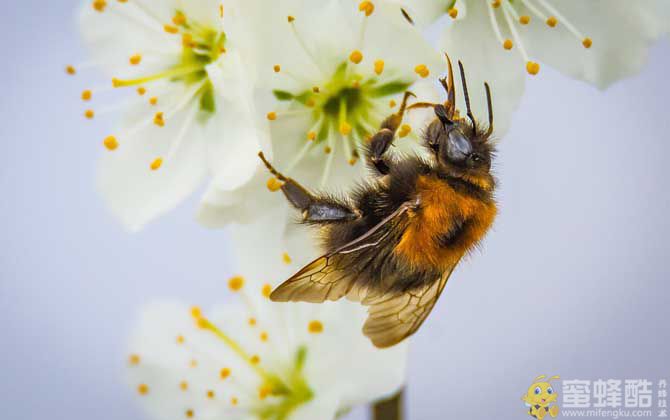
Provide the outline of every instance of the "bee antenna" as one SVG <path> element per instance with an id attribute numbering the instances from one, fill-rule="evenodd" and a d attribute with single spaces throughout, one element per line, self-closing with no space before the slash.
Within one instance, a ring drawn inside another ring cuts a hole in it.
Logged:
<path id="1" fill-rule="evenodd" d="M 488 110 L 489 124 L 485 137 L 488 139 L 492 133 L 493 131 L 493 117 L 492 100 L 490 88 L 488 83 L 486 81 L 484 84 L 485 86 L 487 101 Z"/>
<path id="2" fill-rule="evenodd" d="M 448 95 L 447 99 L 450 107 L 449 112 L 450 117 L 453 117 L 454 112 L 456 107 L 455 98 L 455 90 L 452 63 L 448 54 L 444 53 L 448 63 L 448 80 L 446 86 L 442 78 L 441 81 Z"/>
<path id="3" fill-rule="evenodd" d="M 476 124 L 475 119 L 472 113 L 471 108 L 466 79 L 464 70 L 461 60 L 458 61 L 459 66 L 462 83 L 463 88 L 464 92 L 464 98 L 466 103 L 467 115 L 471 122 L 473 126 L 473 130 L 476 136 Z"/>

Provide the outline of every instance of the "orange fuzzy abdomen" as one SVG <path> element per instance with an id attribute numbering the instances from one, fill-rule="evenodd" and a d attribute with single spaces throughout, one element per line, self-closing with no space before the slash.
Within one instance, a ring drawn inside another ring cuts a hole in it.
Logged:
<path id="1" fill-rule="evenodd" d="M 444 271 L 453 267 L 463 256 L 480 242 L 494 221 L 498 209 L 493 201 L 484 201 L 470 195 L 456 191 L 444 181 L 431 176 L 421 176 L 417 181 L 417 193 L 420 197 L 421 203 L 419 209 L 409 213 L 408 225 L 395 251 L 406 259 L 412 266 L 419 267 L 432 266 Z M 448 245 L 441 243 L 439 239 L 441 236 L 453 234 L 457 232 Z"/>

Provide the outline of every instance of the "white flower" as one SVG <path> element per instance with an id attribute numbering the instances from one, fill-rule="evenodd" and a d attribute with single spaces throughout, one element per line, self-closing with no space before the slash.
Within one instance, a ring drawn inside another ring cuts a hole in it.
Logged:
<path id="1" fill-rule="evenodd" d="M 220 189 L 234 188 L 249 180 L 255 168 L 255 152 L 265 144 L 253 104 L 254 64 L 242 57 L 244 51 L 253 49 L 253 37 L 248 36 L 251 29 L 243 23 L 244 1 L 227 1 L 225 11 L 219 0 L 131 0 L 85 1 L 80 16 L 81 31 L 93 57 L 93 64 L 100 66 L 112 79 L 112 83 L 98 88 L 87 87 L 82 94 L 82 100 L 93 103 L 85 113 L 90 120 L 118 110 L 123 117 L 122 123 L 104 138 L 103 145 L 109 150 L 101 160 L 98 177 L 99 189 L 115 215 L 131 230 L 139 229 L 147 222 L 174 207 L 194 191 L 206 178 L 215 178 Z M 121 96 L 127 98 L 113 105 L 114 98 Z M 68 72 L 74 74 L 79 69 L 68 66 Z M 126 90 L 122 96 L 111 90 Z"/>
<path id="2" fill-rule="evenodd" d="M 406 344 L 385 350 L 375 349 L 360 330 L 366 314 L 360 305 L 344 302 L 320 304 L 275 304 L 268 299 L 272 286 L 312 254 L 308 242 L 300 238 L 287 244 L 278 239 L 276 232 L 266 232 L 279 224 L 256 223 L 250 227 L 235 227 L 233 234 L 241 256 L 241 268 L 252 274 L 230 278 L 229 289 L 240 295 L 245 305 L 229 304 L 206 312 L 182 304 L 165 302 L 149 305 L 143 312 L 141 321 L 130 343 L 128 365 L 130 385 L 156 420 L 183 419 L 334 419 L 337 414 L 357 405 L 368 403 L 397 391 L 403 385 L 406 357 Z M 280 243 L 297 252 L 295 262 L 278 248 Z M 268 241 L 256 236 L 262 231 Z"/>
<path id="3" fill-rule="evenodd" d="M 570 76 L 604 88 L 618 80 L 636 73 L 643 67 L 650 44 L 670 30 L 670 2 L 663 0 L 563 0 L 402 0 L 397 1 L 420 26 L 439 20 L 443 28 L 438 47 L 455 59 L 462 60 L 468 71 L 473 107 L 480 109 L 485 106 L 483 82 L 488 80 L 493 91 L 497 135 L 506 130 L 511 114 L 519 105 L 527 73 L 533 75 L 540 74 L 541 65 L 547 64 Z"/>
<path id="4" fill-rule="evenodd" d="M 442 54 L 435 51 L 417 30 L 406 23 L 396 6 L 384 1 L 367 1 L 335 0 L 307 2 L 291 0 L 264 3 L 260 11 L 253 14 L 259 21 L 253 25 L 272 35 L 266 37 L 259 52 L 259 81 L 264 83 L 275 96 L 257 107 L 264 107 L 263 116 L 270 120 L 272 149 L 263 150 L 282 171 L 309 187 L 331 187 L 344 188 L 362 175 L 361 149 L 369 137 L 377 131 L 385 118 L 398 111 L 405 90 L 422 90 L 418 84 L 430 85 L 431 91 L 439 92 L 434 79 L 444 71 L 446 63 Z M 254 219 L 256 210 L 266 210 L 268 206 L 257 204 L 268 199 L 266 186 L 275 191 L 279 185 L 259 164 L 255 179 L 235 192 L 223 190 L 213 183 L 207 193 L 200 213 L 200 221 L 209 226 L 221 226 L 231 220 Z M 427 112 L 417 111 L 410 114 L 399 131 L 398 149 L 414 148 L 424 124 L 421 117 Z M 434 99 L 420 97 L 416 100 Z"/>

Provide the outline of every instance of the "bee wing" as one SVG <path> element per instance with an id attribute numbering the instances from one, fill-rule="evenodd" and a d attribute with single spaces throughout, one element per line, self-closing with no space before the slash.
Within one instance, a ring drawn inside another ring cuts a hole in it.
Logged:
<path id="1" fill-rule="evenodd" d="M 371 247 L 377 246 L 385 237 L 377 238 L 375 234 L 385 225 L 394 221 L 417 203 L 407 202 L 363 235 L 332 252 L 316 259 L 302 269 L 275 289 L 270 296 L 271 300 L 280 302 L 295 301 L 318 303 L 328 300 L 337 300 L 346 295 L 353 300 L 362 300 L 366 295 L 366 290 L 355 287 L 356 278 L 351 276 L 346 269 L 346 265 L 341 263 L 347 254 L 358 252 Z"/>
<path id="2" fill-rule="evenodd" d="M 439 297 L 456 265 L 441 275 L 440 279 L 427 284 L 424 288 L 403 293 L 367 297 L 362 300 L 363 304 L 369 306 L 369 315 L 363 327 L 363 332 L 373 343 L 376 347 L 383 348 L 393 346 L 416 332 L 428 316 Z"/>

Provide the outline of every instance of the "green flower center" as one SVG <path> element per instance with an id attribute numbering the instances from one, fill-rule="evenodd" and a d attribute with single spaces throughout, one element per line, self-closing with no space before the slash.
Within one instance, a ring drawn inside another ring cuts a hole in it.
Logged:
<path id="1" fill-rule="evenodd" d="M 354 67 L 346 61 L 338 66 L 329 80 L 321 86 L 295 93 L 281 90 L 275 90 L 274 95 L 278 100 L 292 102 L 290 109 L 297 110 L 309 108 L 313 127 L 308 134 L 308 138 L 316 144 L 326 142 L 335 132 L 339 132 L 345 138 L 345 142 L 361 142 L 376 131 L 390 109 L 382 104 L 384 98 L 404 92 L 413 82 L 400 79 L 382 82 L 378 77 L 366 77 L 355 71 Z"/>
<path id="2" fill-rule="evenodd" d="M 189 20 L 182 11 L 177 11 L 173 18 L 174 25 L 165 25 L 165 31 L 169 34 L 176 36 L 181 35 L 182 49 L 178 62 L 166 71 L 135 79 L 127 80 L 113 79 L 113 87 L 125 87 L 142 85 L 147 83 L 166 79 L 172 82 L 181 82 L 189 86 L 196 84 L 201 85 L 195 94 L 199 99 L 200 109 L 209 113 L 215 112 L 216 108 L 214 97 L 214 89 L 206 71 L 206 67 L 220 58 L 225 52 L 226 37 L 225 33 Z"/>
<path id="3" fill-rule="evenodd" d="M 289 417 L 292 412 L 300 406 L 310 401 L 314 395 L 306 381 L 303 374 L 303 369 L 307 354 L 307 349 L 301 346 L 296 353 L 293 365 L 283 381 L 275 376 L 271 376 L 266 382 L 265 389 L 275 398 L 273 402 L 261 403 L 257 408 L 253 410 L 259 418 L 266 420 L 283 420 Z"/>

